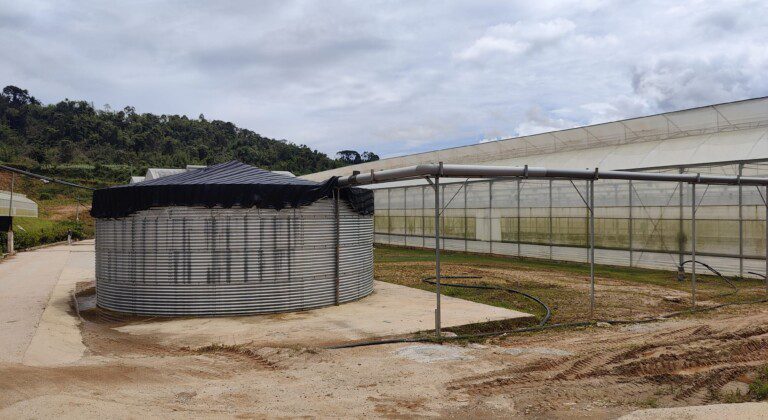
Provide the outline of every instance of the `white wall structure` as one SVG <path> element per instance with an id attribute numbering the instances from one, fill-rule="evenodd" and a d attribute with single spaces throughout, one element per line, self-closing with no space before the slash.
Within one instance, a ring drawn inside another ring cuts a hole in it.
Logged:
<path id="1" fill-rule="evenodd" d="M 321 180 L 334 176 L 396 168 L 426 163 L 449 163 L 584 169 L 660 171 L 752 176 L 768 176 L 768 98 L 759 98 L 608 123 L 393 158 L 307 175 L 308 179 Z M 585 181 L 537 180 L 485 180 L 441 179 L 442 241 L 444 249 L 587 262 L 588 213 L 582 198 L 588 192 Z M 673 269 L 690 257 L 692 201 L 690 185 L 666 182 L 600 180 L 595 185 L 597 263 Z M 749 276 L 749 271 L 764 272 L 766 256 L 766 191 L 746 186 L 710 186 L 697 188 L 696 236 L 697 260 L 707 262 L 727 274 Z M 414 180 L 374 185 L 376 203 L 375 230 L 377 243 L 422 247 L 434 247 L 434 192 L 424 181 Z"/>

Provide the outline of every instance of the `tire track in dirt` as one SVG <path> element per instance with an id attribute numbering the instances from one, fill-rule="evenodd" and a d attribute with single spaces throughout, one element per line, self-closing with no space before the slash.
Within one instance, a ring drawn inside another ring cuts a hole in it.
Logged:
<path id="1" fill-rule="evenodd" d="M 655 399 L 661 389 L 670 390 L 658 398 L 666 398 L 669 402 L 690 404 L 715 402 L 723 387 L 768 361 L 768 326 L 744 326 L 740 328 L 719 328 L 706 324 L 669 329 L 649 334 L 614 334 L 609 341 L 579 344 L 582 348 L 578 355 L 570 358 L 543 359 L 528 361 L 521 366 L 502 369 L 458 379 L 449 384 L 449 390 L 484 396 L 514 393 L 521 398 L 520 393 L 538 392 L 538 396 L 530 394 L 530 404 L 545 411 L 558 405 L 548 401 L 540 401 L 544 396 L 540 390 L 556 388 L 550 395 L 556 400 L 565 400 L 569 404 L 589 403 L 594 397 L 596 387 L 610 387 L 615 390 L 614 399 L 622 401 L 636 401 L 643 396 Z"/>

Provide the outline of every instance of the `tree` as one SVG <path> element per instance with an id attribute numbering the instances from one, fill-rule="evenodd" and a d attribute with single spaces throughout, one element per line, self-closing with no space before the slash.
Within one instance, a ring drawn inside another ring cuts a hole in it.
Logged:
<path id="1" fill-rule="evenodd" d="M 75 148 L 73 143 L 69 140 L 65 140 L 60 143 L 60 147 L 59 158 L 62 163 L 68 163 L 72 161 L 74 157 Z"/>
<path id="2" fill-rule="evenodd" d="M 86 164 L 119 164 L 138 168 L 143 167 L 184 166 L 188 164 L 201 164 L 210 165 L 236 159 L 266 169 L 284 169 L 299 175 L 340 167 L 346 163 L 312 149 L 284 140 L 270 139 L 226 121 L 208 121 L 202 114 L 198 120 L 182 115 L 156 115 L 149 113 L 138 113 L 133 106 L 111 108 L 105 105 L 103 110 L 96 110 L 90 102 L 79 100 L 64 100 L 54 104 L 43 105 L 25 90 L 14 86 L 7 86 L 0 94 L 0 161 L 47 163 L 75 161 Z M 359 163 L 363 159 L 353 150 L 350 163 Z"/>
<path id="3" fill-rule="evenodd" d="M 4 88 L 2 92 L 2 96 L 7 99 L 12 107 L 18 108 L 22 106 L 29 105 L 38 105 L 41 103 L 31 95 L 30 96 L 28 91 L 17 87 L 12 85 L 9 85 Z"/>
<path id="4" fill-rule="evenodd" d="M 352 150 L 343 150 L 336 153 L 336 159 L 340 161 L 345 164 L 357 164 L 362 163 L 362 159 L 360 154 L 356 151 Z"/>
<path id="5" fill-rule="evenodd" d="M 10 128 L 22 132 L 26 132 L 28 109 L 29 105 L 40 105 L 39 101 L 29 94 L 27 90 L 19 88 L 10 84 L 4 88 L 0 96 L 7 105 L 4 109 L 4 120 L 7 120 Z"/>
<path id="6" fill-rule="evenodd" d="M 337 152 L 336 157 L 337 160 L 345 164 L 358 164 L 362 163 L 375 161 L 379 160 L 379 156 L 372 152 L 364 151 L 361 155 L 359 152 L 352 150 L 344 150 Z"/>
<path id="7" fill-rule="evenodd" d="M 364 151 L 362 154 L 362 161 L 364 162 L 368 162 L 377 161 L 380 159 L 378 155 L 372 152 Z"/>

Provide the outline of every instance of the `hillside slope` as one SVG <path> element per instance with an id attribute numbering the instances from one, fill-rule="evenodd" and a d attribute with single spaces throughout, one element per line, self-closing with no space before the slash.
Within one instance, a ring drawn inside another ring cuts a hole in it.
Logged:
<path id="1" fill-rule="evenodd" d="M 203 115 L 196 119 L 175 115 L 156 115 L 149 113 L 139 113 L 131 106 L 116 111 L 108 109 L 98 110 L 89 102 L 69 99 L 53 104 L 43 105 L 25 90 L 12 86 L 6 86 L 0 95 L 0 161 L 20 164 L 27 167 L 56 164 L 117 164 L 130 166 L 133 174 L 140 174 L 146 166 L 169 167 L 183 167 L 188 164 L 213 164 L 235 159 L 270 170 L 287 170 L 300 175 L 338 167 L 344 164 L 304 145 L 297 145 L 287 141 L 267 138 L 247 129 L 240 128 L 229 122 L 205 119 Z"/>

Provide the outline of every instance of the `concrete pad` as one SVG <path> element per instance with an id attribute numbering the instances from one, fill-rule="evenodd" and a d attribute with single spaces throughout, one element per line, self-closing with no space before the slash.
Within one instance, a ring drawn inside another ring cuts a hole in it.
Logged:
<path id="1" fill-rule="evenodd" d="M 51 294 L 72 254 L 76 252 L 80 255 L 93 257 L 93 240 L 72 246 L 60 245 L 27 252 L 20 252 L 0 263 L 0 338 L 0 361 L 20 363 L 37 330 L 38 324 L 50 299 Z M 73 260 L 79 261 L 79 257 Z"/>
<path id="2" fill-rule="evenodd" d="M 719 404 L 700 406 L 650 409 L 638 410 L 627 415 L 621 417 L 620 420 L 632 420 L 657 419 L 680 420 L 715 419 L 728 420 L 747 420 L 768 419 L 768 403 L 764 402 L 749 402 L 751 403 Z"/>
<path id="3" fill-rule="evenodd" d="M 434 329 L 435 293 L 379 281 L 374 283 L 374 293 L 362 300 L 333 307 L 294 313 L 241 317 L 197 318 L 158 320 L 118 327 L 118 331 L 136 335 L 150 336 L 164 344 L 195 347 L 213 344 L 238 344 L 253 343 L 266 346 L 282 346 L 289 345 L 318 346 Z M 443 327 L 509 319 L 532 318 L 530 314 L 444 296 L 442 300 Z"/>
<path id="4" fill-rule="evenodd" d="M 95 255 L 93 251 L 93 241 L 71 246 L 69 256 L 63 268 L 46 307 L 34 336 L 24 355 L 23 361 L 24 365 L 39 366 L 51 366 L 68 364 L 78 361 L 82 356 L 86 349 L 83 343 L 79 325 L 80 320 L 71 310 L 71 295 L 79 281 L 94 281 Z"/>

